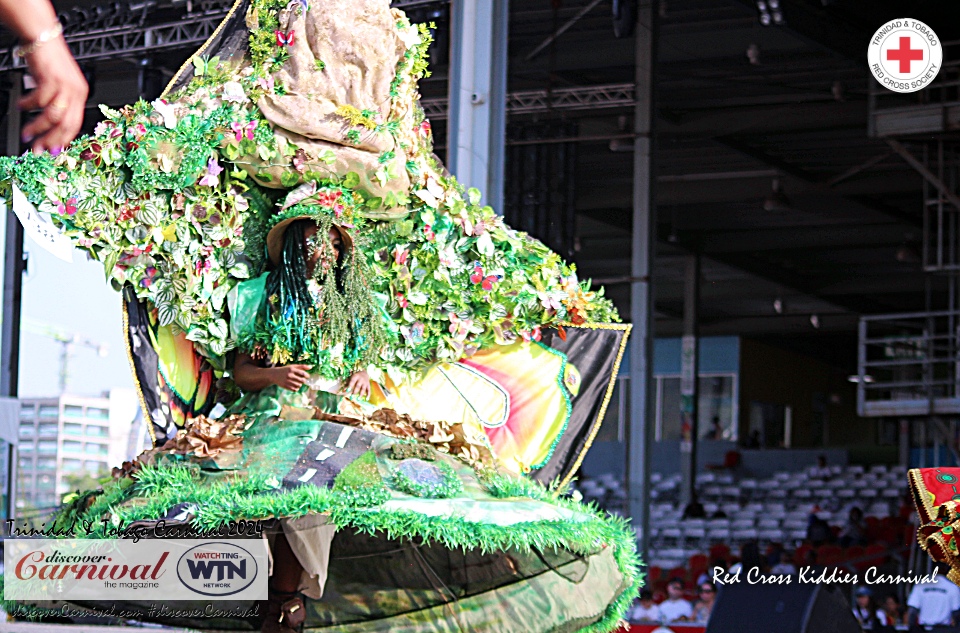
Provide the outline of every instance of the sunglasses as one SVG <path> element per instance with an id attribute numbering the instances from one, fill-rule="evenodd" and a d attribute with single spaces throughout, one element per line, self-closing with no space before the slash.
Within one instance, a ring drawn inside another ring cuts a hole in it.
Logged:
<path id="1" fill-rule="evenodd" d="M 713 593 L 714 591 L 714 589 L 710 588 L 701 588 L 700 591 L 700 593 Z"/>

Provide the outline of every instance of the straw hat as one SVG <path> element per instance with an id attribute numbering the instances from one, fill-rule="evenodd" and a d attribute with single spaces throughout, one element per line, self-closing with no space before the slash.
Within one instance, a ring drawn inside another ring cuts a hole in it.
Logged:
<path id="1" fill-rule="evenodd" d="M 284 242 L 285 233 L 288 226 L 292 223 L 299 220 L 307 219 L 316 221 L 317 217 L 314 215 L 306 214 L 302 215 L 283 219 L 271 228 L 266 238 L 266 242 L 268 253 L 271 263 L 275 266 L 279 264 Z M 354 244 L 354 240 L 346 230 L 337 224 L 330 225 L 339 232 L 344 246 L 344 251 L 352 250 Z"/>

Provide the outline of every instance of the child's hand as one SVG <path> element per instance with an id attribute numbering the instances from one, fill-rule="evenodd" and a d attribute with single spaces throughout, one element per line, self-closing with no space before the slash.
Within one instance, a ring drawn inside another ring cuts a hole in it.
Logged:
<path id="1" fill-rule="evenodd" d="M 366 371 L 361 370 L 351 375 L 345 391 L 348 395 L 352 394 L 368 398 L 370 394 L 370 378 Z"/>
<path id="2" fill-rule="evenodd" d="M 312 366 L 300 364 L 290 365 L 272 368 L 274 373 L 273 382 L 278 386 L 284 389 L 295 392 L 299 390 L 310 377 L 309 370 Z"/>

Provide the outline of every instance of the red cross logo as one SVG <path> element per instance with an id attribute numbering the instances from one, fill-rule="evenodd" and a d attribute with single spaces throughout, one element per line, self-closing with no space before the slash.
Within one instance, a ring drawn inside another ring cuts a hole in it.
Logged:
<path id="1" fill-rule="evenodd" d="M 899 38 L 899 49 L 889 49 L 887 52 L 887 61 L 899 61 L 899 72 L 905 74 L 910 72 L 910 65 L 911 61 L 922 61 L 924 56 L 923 49 L 910 49 L 910 36 L 903 36 Z"/>

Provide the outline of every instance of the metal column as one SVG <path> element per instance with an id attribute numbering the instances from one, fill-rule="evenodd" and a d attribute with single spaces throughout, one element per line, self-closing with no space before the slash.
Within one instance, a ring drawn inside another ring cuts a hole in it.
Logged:
<path id="1" fill-rule="evenodd" d="M 451 3 L 451 42 L 449 92 L 448 147 L 447 166 L 464 186 L 481 188 L 484 203 L 501 212 L 503 204 L 503 187 L 505 140 L 507 58 L 508 0 L 459 0 Z"/>
<path id="2" fill-rule="evenodd" d="M 631 291 L 631 319 L 633 326 L 630 348 L 630 411 L 627 448 L 627 482 L 629 515 L 640 536 L 639 550 L 646 561 L 649 557 L 649 500 L 650 449 L 653 427 L 652 375 L 653 315 L 652 268 L 655 228 L 652 155 L 654 106 L 654 71 L 656 44 L 655 0 L 640 0 L 636 36 L 636 104 L 634 118 L 635 140 L 634 144 Z"/>
<path id="3" fill-rule="evenodd" d="M 22 274 L 24 269 L 23 252 L 23 228 L 11 209 L 6 213 L 3 282 L 3 307 L 0 337 L 0 396 L 17 398 L 18 393 L 18 383 Z M 8 97 L 6 155 L 20 155 L 21 114 L 18 105 L 22 92 L 22 73 L 12 72 L 10 76 L 11 85 Z M 14 518 L 16 505 L 17 459 L 16 445 L 11 444 L 8 449 L 7 498 L 6 518 Z"/>
<path id="4" fill-rule="evenodd" d="M 697 446 L 699 435 L 698 421 L 699 379 L 699 340 L 698 327 L 699 293 L 701 263 L 699 254 L 691 254 L 687 257 L 683 317 L 684 328 L 682 342 L 681 375 L 681 440 L 680 444 L 681 458 L 681 500 L 684 507 L 693 501 L 696 482 Z"/>

